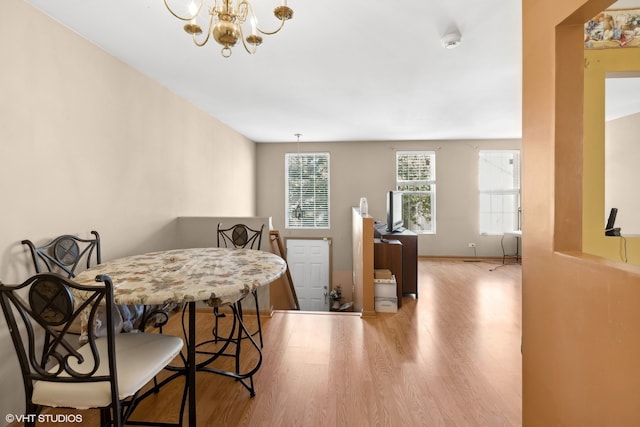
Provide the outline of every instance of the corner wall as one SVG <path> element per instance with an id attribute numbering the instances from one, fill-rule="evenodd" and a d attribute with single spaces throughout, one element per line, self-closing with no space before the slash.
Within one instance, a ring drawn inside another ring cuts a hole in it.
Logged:
<path id="1" fill-rule="evenodd" d="M 637 366 L 640 355 L 640 342 L 637 331 L 640 327 L 640 268 L 590 255 L 582 252 L 584 183 L 583 150 L 586 139 L 583 113 L 584 83 L 583 24 L 610 5 L 612 1 L 556 0 L 523 0 L 523 321 L 523 425 L 528 426 L 616 426 L 640 424 L 640 371 Z M 598 229 L 602 231 L 602 222 L 598 221 Z"/>

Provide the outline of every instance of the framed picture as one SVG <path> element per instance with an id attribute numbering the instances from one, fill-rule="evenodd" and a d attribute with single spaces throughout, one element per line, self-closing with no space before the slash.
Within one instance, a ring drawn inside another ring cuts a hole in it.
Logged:
<path id="1" fill-rule="evenodd" d="M 600 13 L 586 23 L 585 22 L 584 37 L 585 49 L 596 49 L 630 47 L 640 47 L 640 9 L 617 9 L 615 10 L 606 10 Z"/>

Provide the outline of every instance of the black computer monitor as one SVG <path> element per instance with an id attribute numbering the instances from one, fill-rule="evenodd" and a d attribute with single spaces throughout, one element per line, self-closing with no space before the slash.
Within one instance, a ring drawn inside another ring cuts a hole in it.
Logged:
<path id="1" fill-rule="evenodd" d="M 404 224 L 403 215 L 403 197 L 401 192 L 395 191 L 389 191 L 387 194 L 387 232 L 392 232 L 400 230 Z"/>

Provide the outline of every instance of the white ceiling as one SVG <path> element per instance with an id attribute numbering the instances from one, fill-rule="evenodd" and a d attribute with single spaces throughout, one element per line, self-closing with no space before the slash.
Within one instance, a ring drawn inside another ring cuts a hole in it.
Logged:
<path id="1" fill-rule="evenodd" d="M 256 55 L 249 55 L 238 45 L 229 59 L 220 56 L 220 46 L 213 41 L 202 47 L 196 47 L 182 28 L 183 23 L 170 15 L 160 0 L 25 0 L 121 60 L 142 72 L 256 142 L 295 142 L 295 133 L 302 133 L 301 141 L 338 141 L 521 138 L 521 0 L 449 0 L 437 2 L 428 0 L 371 1 L 365 0 L 287 1 L 295 14 L 280 33 L 265 38 Z M 273 28 L 277 22 L 270 11 L 279 0 L 253 0 L 254 6 L 265 4 L 265 10 L 256 9 L 261 28 Z M 443 49 L 440 39 L 453 28 L 462 34 L 462 44 L 454 49 Z M 622 0 L 617 7 L 632 7 L 640 4 L 640 0 Z"/>

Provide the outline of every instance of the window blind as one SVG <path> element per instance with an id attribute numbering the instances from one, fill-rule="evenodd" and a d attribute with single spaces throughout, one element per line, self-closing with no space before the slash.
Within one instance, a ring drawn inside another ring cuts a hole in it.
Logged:
<path id="1" fill-rule="evenodd" d="M 285 158 L 286 168 L 286 186 L 285 190 L 286 196 L 286 204 L 285 209 L 286 215 L 285 228 L 329 228 L 329 174 L 330 168 L 329 153 L 286 153 Z"/>
<path id="2" fill-rule="evenodd" d="M 403 191 L 403 220 L 406 228 L 419 233 L 435 233 L 435 151 L 398 151 L 396 155 L 396 190 Z"/>

